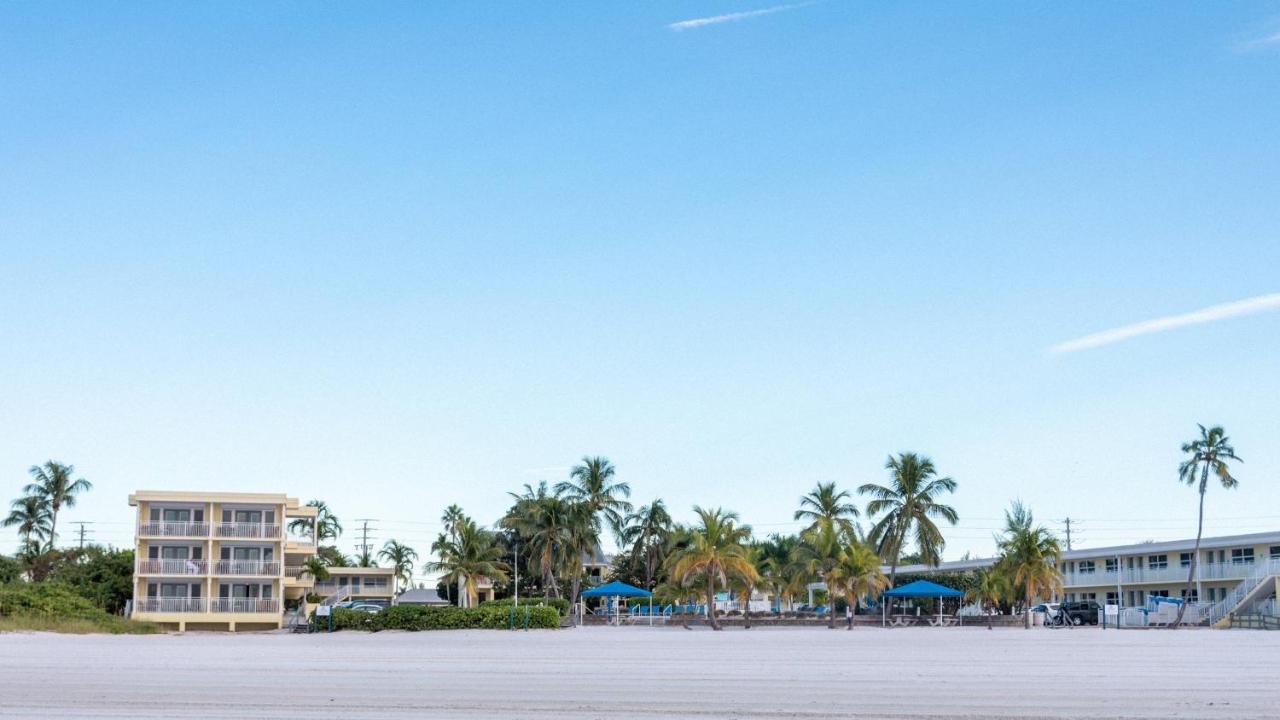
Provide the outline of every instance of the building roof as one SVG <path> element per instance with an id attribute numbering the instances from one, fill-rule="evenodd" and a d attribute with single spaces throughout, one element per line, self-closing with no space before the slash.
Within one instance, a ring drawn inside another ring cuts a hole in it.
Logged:
<path id="1" fill-rule="evenodd" d="M 394 575 L 394 568 L 369 567 L 349 566 L 328 566 L 327 568 L 330 575 L 367 575 L 372 576 L 383 575 L 390 576 Z"/>
<path id="2" fill-rule="evenodd" d="M 451 603 L 440 597 L 436 589 L 432 588 L 409 589 L 396 598 L 396 604 L 439 605 L 447 605 Z"/>
<path id="3" fill-rule="evenodd" d="M 291 510 L 303 508 L 297 498 L 292 498 L 283 493 L 255 493 L 212 491 L 172 491 L 138 490 L 128 496 L 128 505 L 137 506 L 139 502 L 222 503 L 267 504 L 282 504 Z"/>
<path id="4" fill-rule="evenodd" d="M 1140 554 L 1191 551 L 1195 545 L 1195 538 L 1177 540 L 1142 543 L 1094 548 L 1085 548 L 1062 552 L 1062 560 L 1091 559 Z M 1280 544 L 1280 531 L 1211 537 L 1201 539 L 1201 549 L 1219 549 L 1231 547 Z M 957 572 L 991 567 L 997 558 L 980 558 L 965 560 L 944 562 L 936 566 L 916 564 L 897 567 L 898 573 L 909 574 L 933 572 Z M 887 573 L 887 565 L 882 567 Z"/>

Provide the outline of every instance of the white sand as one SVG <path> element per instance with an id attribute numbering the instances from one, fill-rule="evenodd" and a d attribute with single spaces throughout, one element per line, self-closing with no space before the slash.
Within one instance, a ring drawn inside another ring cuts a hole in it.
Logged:
<path id="1" fill-rule="evenodd" d="M 961 629 L 837 630 L 802 628 L 711 631 L 637 628 L 522 632 L 491 631 L 299 635 L 276 634 L 133 636 L 0 635 L 0 718 L 238 717 L 251 718 L 702 718 L 989 718 L 1280 718 L 1280 633 L 1196 630 L 1168 631 Z"/>

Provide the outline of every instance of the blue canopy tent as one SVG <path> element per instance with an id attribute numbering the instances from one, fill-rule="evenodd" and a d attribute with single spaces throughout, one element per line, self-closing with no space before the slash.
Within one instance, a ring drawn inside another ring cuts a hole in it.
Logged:
<path id="1" fill-rule="evenodd" d="M 885 592 L 883 598 L 891 599 L 935 598 L 939 599 L 939 620 L 941 620 L 942 598 L 963 598 L 964 592 L 926 580 L 918 580 Z M 882 626 L 886 623 L 887 603 L 881 603 L 882 609 Z"/>
<path id="2" fill-rule="evenodd" d="M 598 597 L 615 598 L 614 606 L 617 610 L 617 619 L 619 625 L 621 614 L 617 599 L 625 597 L 647 597 L 650 601 L 648 616 L 652 625 L 652 592 L 618 581 L 614 581 L 580 592 L 580 598 Z"/>

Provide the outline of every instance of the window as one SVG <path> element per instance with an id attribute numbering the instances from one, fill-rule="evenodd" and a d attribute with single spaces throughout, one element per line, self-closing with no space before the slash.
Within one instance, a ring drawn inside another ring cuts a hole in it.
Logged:
<path id="1" fill-rule="evenodd" d="M 1181 567 L 1185 568 L 1190 566 L 1192 555 L 1193 554 L 1188 552 L 1180 553 L 1180 557 L 1179 562 Z"/>
<path id="2" fill-rule="evenodd" d="M 190 510 L 184 509 L 164 509 L 162 515 L 163 522 L 186 522 L 190 521 Z"/>
<path id="3" fill-rule="evenodd" d="M 1254 548 L 1237 548 L 1231 550 L 1231 560 L 1232 564 L 1252 564 L 1254 561 Z"/>
<path id="4" fill-rule="evenodd" d="M 1280 560 L 1280 545 L 1278 545 L 1269 547 L 1269 554 L 1271 559 L 1276 560 Z"/>
<path id="5" fill-rule="evenodd" d="M 1155 570 L 1166 569 L 1168 565 L 1168 555 L 1149 555 L 1147 561 L 1147 565 L 1149 569 Z"/>
<path id="6" fill-rule="evenodd" d="M 1093 574 L 1096 568 L 1094 560 L 1086 560 L 1078 562 L 1078 572 L 1081 574 Z"/>
<path id="7" fill-rule="evenodd" d="M 161 558 L 166 559 L 188 559 L 190 548 L 183 546 L 177 547 L 169 546 L 161 548 Z"/>
<path id="8" fill-rule="evenodd" d="M 1110 558 L 1105 560 L 1105 570 L 1108 572 L 1116 572 L 1119 564 L 1118 559 L 1114 558 Z"/>
<path id="9" fill-rule="evenodd" d="M 1171 596 L 1168 590 L 1154 590 L 1149 593 L 1149 597 L 1162 597 L 1167 598 Z"/>
<path id="10" fill-rule="evenodd" d="M 1106 603 L 1110 605 L 1118 604 L 1119 596 L 1118 592 L 1112 591 L 1106 592 Z"/>
<path id="11" fill-rule="evenodd" d="M 234 513 L 234 522 L 239 523 L 258 524 L 262 522 L 262 515 L 261 511 L 251 510 L 236 510 Z"/>
<path id="12" fill-rule="evenodd" d="M 1180 592 L 1181 599 L 1191 602 L 1198 602 L 1198 589 L 1192 588 L 1189 593 L 1185 587 Z"/>
<path id="13" fill-rule="evenodd" d="M 1082 593 L 1080 599 L 1084 601 L 1096 601 L 1097 597 L 1096 593 L 1092 592 Z"/>

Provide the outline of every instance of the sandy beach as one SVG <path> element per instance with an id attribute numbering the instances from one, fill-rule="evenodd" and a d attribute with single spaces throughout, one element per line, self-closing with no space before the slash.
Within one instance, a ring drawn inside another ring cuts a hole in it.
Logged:
<path id="1" fill-rule="evenodd" d="M 845 718 L 1274 718 L 1280 715 L 1280 690 L 1275 664 L 1280 655 L 1280 633 L 1236 631 L 1062 631 L 965 628 L 833 631 L 812 628 L 711 631 L 673 628 L 594 628 L 529 633 L 484 631 L 360 634 L 196 634 L 157 636 L 72 636 L 16 634 L 0 635 L 0 718 L 244 717 L 445 718 Z"/>

